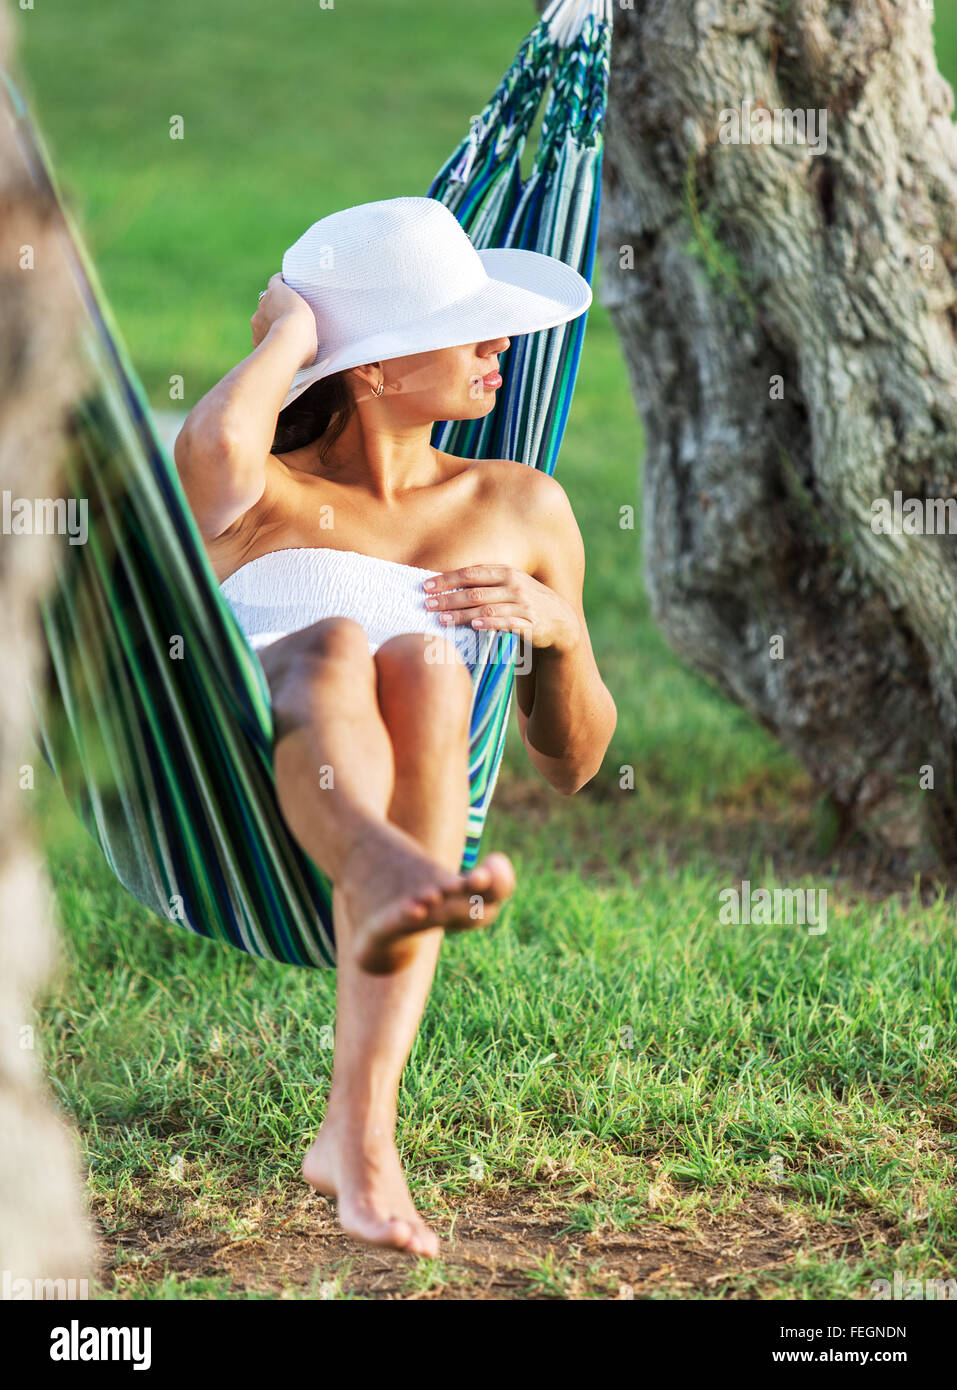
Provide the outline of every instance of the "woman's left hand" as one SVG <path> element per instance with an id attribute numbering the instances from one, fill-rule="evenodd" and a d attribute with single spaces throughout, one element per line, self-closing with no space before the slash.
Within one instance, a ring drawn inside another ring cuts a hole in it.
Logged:
<path id="1" fill-rule="evenodd" d="M 571 651 L 580 641 L 580 623 L 572 606 L 556 592 L 524 572 L 499 564 L 481 564 L 441 573 L 424 582 L 427 607 L 438 613 L 440 623 L 447 625 L 469 625 L 474 629 L 511 631 L 528 638 L 534 648 L 554 648 L 560 651 Z"/>

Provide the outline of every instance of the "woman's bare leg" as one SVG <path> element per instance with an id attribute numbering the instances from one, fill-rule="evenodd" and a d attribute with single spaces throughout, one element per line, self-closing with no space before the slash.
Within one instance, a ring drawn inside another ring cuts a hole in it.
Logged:
<path id="1" fill-rule="evenodd" d="M 296 839 L 341 890 L 355 928 L 351 945 L 366 970 L 382 974 L 398 968 L 408 956 L 410 935 L 439 926 L 456 931 L 488 925 L 515 885 L 510 865 L 504 855 L 491 854 L 465 874 L 446 868 L 411 835 L 387 818 L 396 780 L 392 742 L 378 706 L 378 668 L 371 658 L 363 628 L 348 619 L 334 617 L 282 639 L 260 652 L 271 692 L 275 727 L 274 760 L 278 800 L 284 817 Z M 462 691 L 468 676 L 463 664 L 424 662 L 425 639 L 410 637 L 418 644 L 435 701 L 428 717 L 442 719 L 441 691 L 450 686 Z M 426 766 L 420 770 L 426 785 L 442 788 L 451 776 L 437 741 Z"/>
<path id="2" fill-rule="evenodd" d="M 468 675 L 464 670 L 423 668 L 421 639 L 398 638 L 380 648 L 373 665 L 361 628 L 334 619 L 317 638 L 296 643 L 290 637 L 262 654 L 274 695 L 277 724 L 276 767 L 280 802 L 292 830 L 324 869 L 337 854 L 340 878 L 346 886 L 353 872 L 368 876 L 375 859 L 376 823 L 389 814 L 403 850 L 408 835 L 418 854 L 451 873 L 461 861 L 467 806 Z M 440 926 L 401 937 L 401 959 L 391 973 L 374 975 L 362 968 L 356 943 L 363 935 L 355 904 L 361 898 L 338 885 L 334 892 L 334 916 L 338 951 L 338 1014 L 333 1082 L 323 1127 L 303 1163 L 303 1173 L 316 1189 L 337 1198 L 340 1222 L 351 1235 L 425 1255 L 435 1255 L 439 1242 L 412 1205 L 394 1144 L 397 1086 L 426 1002 L 442 938 Z M 511 868 L 501 855 L 496 886 L 510 891 Z M 316 790 L 331 768 L 340 796 Z M 321 851 L 316 843 L 331 809 L 334 826 Z M 350 849 L 350 817 L 356 841 Z M 389 861 L 396 847 L 386 846 Z"/>
<path id="3" fill-rule="evenodd" d="M 394 1142 L 397 1096 L 401 1074 L 426 1003 L 442 941 L 441 927 L 406 938 L 405 960 L 398 970 L 386 976 L 372 976 L 361 968 L 352 950 L 343 956 L 338 979 L 338 1017 L 333 1081 L 323 1126 L 303 1165 L 304 1176 L 322 1192 L 350 1192 L 350 1200 L 368 1204 L 374 1219 L 382 1220 L 383 1206 L 410 1231 L 404 1248 L 429 1257 L 438 1253 L 438 1240 L 412 1205 Z M 468 739 L 471 684 L 464 666 L 433 673 L 423 662 L 423 642 L 415 637 L 399 637 L 383 645 L 376 654 L 379 708 L 390 739 L 395 775 L 388 816 L 448 870 L 458 870 L 464 847 L 468 806 Z M 355 930 L 347 905 L 340 897 L 336 915 L 337 938 L 352 937 Z M 352 1174 L 370 1175 L 353 1197 Z"/>

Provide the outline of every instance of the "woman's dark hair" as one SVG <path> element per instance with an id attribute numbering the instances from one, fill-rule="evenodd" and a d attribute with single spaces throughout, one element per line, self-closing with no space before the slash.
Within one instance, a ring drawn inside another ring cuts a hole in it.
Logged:
<path id="1" fill-rule="evenodd" d="M 279 414 L 273 443 L 270 452 L 276 454 L 291 452 L 321 439 L 320 457 L 341 434 L 356 406 L 346 380 L 346 372 L 342 371 L 320 379 L 311 385 L 294 401 Z"/>

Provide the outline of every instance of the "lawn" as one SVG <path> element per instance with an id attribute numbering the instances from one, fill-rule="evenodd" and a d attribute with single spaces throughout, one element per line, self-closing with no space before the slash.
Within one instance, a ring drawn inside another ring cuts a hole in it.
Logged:
<path id="1" fill-rule="evenodd" d="M 81 1135 L 105 1255 L 99 1294 L 113 1298 L 435 1297 L 867 1298 L 873 1278 L 946 1278 L 956 1260 L 953 904 L 893 879 L 864 848 L 836 856 L 803 772 L 742 712 L 675 660 L 651 620 L 641 574 L 640 533 L 619 528 L 620 507 L 639 502 L 641 435 L 616 338 L 600 301 L 590 312 L 581 372 L 559 469 L 586 538 L 586 606 L 598 663 L 619 707 L 619 725 L 600 776 L 573 800 L 553 794 L 526 761 L 513 727 L 485 842 L 514 856 L 521 886 L 491 932 L 448 942 L 402 1090 L 400 1144 L 415 1198 L 448 1241 L 438 1263 L 367 1251 L 339 1236 L 327 1203 L 302 1185 L 298 1162 L 320 1119 L 330 1070 L 335 977 L 256 962 L 151 917 L 118 887 L 40 765 L 37 804 L 64 930 L 63 968 L 41 1011 L 43 1056 L 56 1094 Z M 519 0 L 488 0 L 464 35 L 460 12 L 437 0 L 263 7 L 248 0 L 101 1 L 94 26 L 80 8 L 52 1 L 16 15 L 30 94 L 152 403 L 168 408 L 170 376 L 185 378 L 187 406 L 250 350 L 248 319 L 284 248 L 314 219 L 349 203 L 424 191 L 503 73 L 534 16 Z M 828 928 L 721 924 L 719 892 L 746 878 L 758 885 L 828 889 Z M 957 81 L 957 17 L 938 6 L 939 61 Z M 169 140 L 171 115 L 183 116 L 185 139 Z"/>

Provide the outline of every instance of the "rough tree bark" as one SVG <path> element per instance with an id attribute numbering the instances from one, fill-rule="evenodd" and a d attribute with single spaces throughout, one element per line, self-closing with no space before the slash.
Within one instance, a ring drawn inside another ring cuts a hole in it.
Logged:
<path id="1" fill-rule="evenodd" d="M 78 1280 L 90 1274 L 93 1255 L 77 1177 L 77 1160 L 70 1134 L 54 1111 L 37 1064 L 30 1001 L 48 977 L 53 959 L 54 939 L 46 874 L 25 830 L 27 797 L 21 770 L 37 757 L 28 737 L 31 713 L 26 690 L 40 657 L 36 604 L 51 570 L 53 538 L 0 534 L 0 649 L 4 664 L 0 689 L 0 1273 L 0 1297 L 60 1296 L 71 1290 L 36 1281 Z M 57 496 L 58 430 L 64 408 L 78 387 L 78 370 L 68 352 L 66 273 L 56 244 L 53 208 L 36 195 L 16 152 L 7 115 L 6 93 L 0 84 L 0 491 L 27 498 Z M 10 22 L 4 5 L 0 9 L 0 66 L 9 66 Z"/>
<path id="2" fill-rule="evenodd" d="M 644 490 L 644 557 L 654 614 L 678 654 L 713 679 L 793 751 L 851 824 L 907 795 L 924 800 L 930 841 L 949 866 L 957 865 L 957 553 L 954 535 L 875 534 L 874 500 L 944 498 L 957 495 L 957 145 L 952 92 L 936 68 L 929 9 L 916 0 L 639 0 L 632 8 L 616 9 L 601 224 L 601 296 L 620 335 L 647 438 Z M 826 150 L 799 143 L 722 143 L 722 113 L 749 101 L 769 111 L 826 111 Z M 932 767 L 933 790 L 918 791 L 921 767 Z"/>

